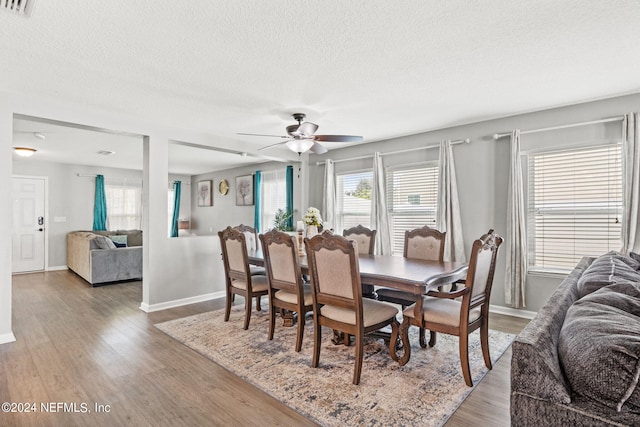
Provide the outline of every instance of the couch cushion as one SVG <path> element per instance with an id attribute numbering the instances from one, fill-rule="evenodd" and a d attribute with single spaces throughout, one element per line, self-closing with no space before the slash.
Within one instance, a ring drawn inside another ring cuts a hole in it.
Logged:
<path id="1" fill-rule="evenodd" d="M 640 282 L 640 263 L 629 256 L 616 252 L 610 252 L 597 258 L 593 262 L 585 271 L 578 281 L 577 286 L 579 297 L 581 298 L 605 286 L 615 283 L 636 283 Z"/>
<path id="2" fill-rule="evenodd" d="M 112 234 L 121 235 L 127 235 L 127 246 L 143 246 L 143 235 L 142 230 L 135 229 L 133 230 L 118 230 Z"/>
<path id="3" fill-rule="evenodd" d="M 574 393 L 599 402 L 617 411 L 640 413 L 640 390 L 638 383 L 640 372 L 640 285 L 630 283 L 617 283 L 601 289 L 575 302 L 568 310 L 559 338 L 559 354 L 561 363 Z"/>

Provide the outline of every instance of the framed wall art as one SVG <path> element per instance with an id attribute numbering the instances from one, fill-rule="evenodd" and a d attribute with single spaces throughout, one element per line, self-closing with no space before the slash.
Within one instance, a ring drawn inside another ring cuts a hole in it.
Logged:
<path id="1" fill-rule="evenodd" d="M 213 206 L 212 191 L 212 180 L 205 180 L 203 181 L 199 181 L 197 190 L 198 204 L 199 207 L 206 207 Z"/>
<path id="2" fill-rule="evenodd" d="M 254 204 L 254 180 L 253 175 L 246 175 L 244 176 L 239 176 L 235 178 L 236 189 L 235 187 L 236 205 L 239 206 L 246 206 Z"/>

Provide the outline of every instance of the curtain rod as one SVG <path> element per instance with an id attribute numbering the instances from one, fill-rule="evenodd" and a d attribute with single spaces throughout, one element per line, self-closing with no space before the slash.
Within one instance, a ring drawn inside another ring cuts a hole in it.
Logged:
<path id="1" fill-rule="evenodd" d="M 521 135 L 526 134 L 548 131 L 569 128 L 588 125 L 620 121 L 624 120 L 624 116 L 619 116 L 597 120 L 590 121 L 550 127 L 544 128 L 534 129 L 520 132 Z M 493 135 L 493 139 L 496 140 L 511 135 L 511 133 L 497 133 Z"/>
<path id="2" fill-rule="evenodd" d="M 382 156 L 397 154 L 422 150 L 426 149 L 439 148 L 440 144 L 435 144 L 431 145 L 408 149 L 389 152 L 381 153 L 381 157 Z M 373 155 L 366 155 L 364 156 L 355 157 L 344 159 L 339 159 L 334 161 L 334 163 L 364 159 L 373 157 Z M 464 139 L 451 141 L 451 145 L 455 145 L 463 143 L 470 143 L 470 138 Z M 321 161 L 316 163 L 316 166 L 323 165 L 327 162 Z"/>
<path id="3" fill-rule="evenodd" d="M 138 182 L 142 183 L 142 180 L 122 177 L 118 177 L 111 176 L 105 178 L 112 179 L 122 180 L 125 181 Z M 83 177 L 96 178 L 97 175 L 90 175 L 77 173 L 76 176 L 79 177 Z M 183 185 L 191 185 L 191 182 L 181 181 Z M 176 180 L 172 181 L 168 181 L 169 184 L 173 184 Z"/>

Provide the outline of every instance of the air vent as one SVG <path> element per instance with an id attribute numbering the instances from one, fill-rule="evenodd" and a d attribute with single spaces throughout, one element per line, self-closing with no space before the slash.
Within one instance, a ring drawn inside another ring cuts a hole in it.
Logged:
<path id="1" fill-rule="evenodd" d="M 97 152 L 97 154 L 105 156 L 109 156 L 115 154 L 115 152 L 106 150 L 101 150 Z"/>
<path id="2" fill-rule="evenodd" d="M 31 14 L 35 0 L 0 0 L 0 8 L 9 12 L 15 13 L 19 15 L 24 15 L 28 16 Z"/>

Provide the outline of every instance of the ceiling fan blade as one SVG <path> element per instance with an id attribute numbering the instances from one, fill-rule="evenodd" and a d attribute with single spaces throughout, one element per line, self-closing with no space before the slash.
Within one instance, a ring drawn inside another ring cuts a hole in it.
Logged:
<path id="1" fill-rule="evenodd" d="M 248 133 L 237 133 L 237 135 L 259 136 L 270 137 L 275 137 L 280 138 L 289 139 L 289 136 L 275 135 L 258 134 Z"/>
<path id="2" fill-rule="evenodd" d="M 286 132 L 292 137 L 300 136 L 299 135 L 298 129 L 300 125 L 298 124 L 294 124 L 296 125 L 290 125 L 286 127 Z"/>
<path id="3" fill-rule="evenodd" d="M 363 136 L 343 135 L 316 135 L 312 138 L 317 141 L 334 142 L 359 142 L 363 140 Z"/>
<path id="4" fill-rule="evenodd" d="M 298 133 L 307 136 L 311 136 L 315 133 L 319 126 L 315 124 L 310 122 L 304 122 L 299 125 L 299 126 L 297 130 Z"/>
<path id="5" fill-rule="evenodd" d="M 311 146 L 310 151 L 316 154 L 323 154 L 327 152 L 328 150 L 325 146 L 319 143 L 314 141 L 314 143 L 312 147 Z"/>
<path id="6" fill-rule="evenodd" d="M 285 144 L 290 141 L 286 140 L 288 141 L 277 142 L 279 143 L 269 145 L 264 147 L 258 148 L 257 151 L 260 151 L 268 149 L 276 146 Z"/>

